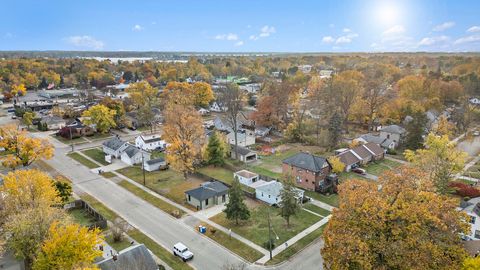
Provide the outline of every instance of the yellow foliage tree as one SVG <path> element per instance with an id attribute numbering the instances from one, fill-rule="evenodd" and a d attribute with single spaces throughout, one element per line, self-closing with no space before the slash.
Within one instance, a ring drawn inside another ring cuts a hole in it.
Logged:
<path id="1" fill-rule="evenodd" d="M 88 265 L 93 266 L 93 262 L 95 258 L 101 256 L 102 252 L 95 247 L 102 242 L 102 237 L 98 228 L 90 230 L 77 224 L 72 224 L 63 226 L 55 222 L 50 227 L 48 236 L 42 245 L 41 250 L 33 266 L 33 270 L 64 269 L 75 269 L 76 266 L 81 265 L 84 267 Z"/>
<path id="2" fill-rule="evenodd" d="M 455 143 L 451 142 L 447 136 L 438 136 L 432 133 L 430 133 L 427 137 L 424 144 L 425 149 L 419 149 L 415 151 L 409 150 L 404 151 L 406 159 L 422 170 L 428 172 L 430 179 L 434 182 L 438 193 L 445 194 L 449 191 L 448 184 L 453 178 L 454 174 L 459 172 L 463 169 L 467 153 L 457 149 Z"/>
<path id="3" fill-rule="evenodd" d="M 472 258 L 470 257 L 465 259 L 462 266 L 462 270 L 476 270 L 480 269 L 480 257 L 476 257 Z"/>
<path id="4" fill-rule="evenodd" d="M 96 125 L 97 130 L 101 133 L 107 133 L 111 128 L 116 127 L 115 117 L 116 111 L 110 109 L 103 105 L 99 104 L 89 108 L 89 109 L 83 112 L 82 116 L 85 117 L 84 123 L 88 125 L 92 125 L 92 124 Z"/>
<path id="5" fill-rule="evenodd" d="M 140 81 L 142 82 L 134 83 L 130 84 L 126 90 L 129 94 L 129 98 L 133 100 L 133 102 L 138 108 L 143 106 L 147 106 L 152 107 L 157 101 L 158 89 L 153 87 L 146 81 Z"/>
<path id="6" fill-rule="evenodd" d="M 340 207 L 334 210 L 331 218 L 324 232 L 323 237 L 325 244 L 321 252 L 324 259 L 325 269 L 397 269 L 401 270 L 418 269 L 459 269 L 466 254 L 458 234 L 468 231 L 469 226 L 465 221 L 467 216 L 456 209 L 458 203 L 456 199 L 449 196 L 436 193 L 435 188 L 427 174 L 420 170 L 406 167 L 394 171 L 389 171 L 382 175 L 377 183 L 354 179 L 347 181 L 339 186 Z"/>
<path id="7" fill-rule="evenodd" d="M 201 116 L 199 114 L 192 106 L 186 106 L 177 104 L 173 103 L 168 105 L 165 111 L 165 119 L 164 132 L 165 140 L 170 144 L 167 148 L 167 161 L 177 170 L 183 172 L 185 179 L 187 178 L 188 174 L 194 171 L 194 164 L 201 159 L 201 153 L 202 147 L 205 142 Z"/>
<path id="8" fill-rule="evenodd" d="M 332 156 L 328 158 L 328 161 L 332 167 L 332 171 L 335 173 L 339 173 L 343 172 L 345 168 L 345 164 L 342 162 L 341 161 L 339 157 L 335 156 Z"/>
<path id="9" fill-rule="evenodd" d="M 192 85 L 192 86 L 195 97 L 195 105 L 198 106 L 203 107 L 207 107 L 212 100 L 214 100 L 214 93 L 211 87 L 211 85 L 205 82 L 197 82 Z"/>
<path id="10" fill-rule="evenodd" d="M 29 137 L 27 132 L 25 131 L 18 130 L 16 126 L 12 125 L 9 125 L 0 127 L 0 147 L 5 148 L 6 154 L 1 159 L 2 165 L 9 168 L 15 168 L 21 165 L 28 166 L 38 159 L 42 158 L 47 159 L 53 158 L 54 149 L 51 143 L 46 139 L 35 138 Z"/>
<path id="11" fill-rule="evenodd" d="M 22 118 L 24 122 L 27 126 L 28 130 L 30 127 L 30 125 L 32 125 L 33 120 L 35 117 L 35 112 L 26 112 L 24 113 Z"/>
<path id="12" fill-rule="evenodd" d="M 441 136 L 445 136 L 450 137 L 453 133 L 455 129 L 455 125 L 453 123 L 449 122 L 447 118 L 446 117 L 442 115 L 434 127 L 434 131 L 436 135 Z"/>
<path id="13" fill-rule="evenodd" d="M 22 96 L 26 94 L 26 88 L 24 84 L 21 84 L 17 85 L 13 85 L 11 90 L 11 94 L 15 95 L 13 96 L 19 95 L 17 96 Z"/>

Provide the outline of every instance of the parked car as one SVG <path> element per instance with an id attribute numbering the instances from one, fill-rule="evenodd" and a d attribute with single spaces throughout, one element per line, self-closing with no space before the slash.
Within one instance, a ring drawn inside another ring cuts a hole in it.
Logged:
<path id="1" fill-rule="evenodd" d="M 361 168 L 357 168 L 359 167 L 352 169 L 353 172 L 358 174 L 365 175 L 366 175 L 366 170 Z"/>
<path id="2" fill-rule="evenodd" d="M 183 243 L 179 242 L 173 246 L 173 253 L 174 255 L 180 257 L 185 263 L 188 259 L 189 260 L 193 259 L 194 255 Z"/>
<path id="3" fill-rule="evenodd" d="M 480 131 L 474 131 L 473 134 L 473 136 L 480 136 Z"/>

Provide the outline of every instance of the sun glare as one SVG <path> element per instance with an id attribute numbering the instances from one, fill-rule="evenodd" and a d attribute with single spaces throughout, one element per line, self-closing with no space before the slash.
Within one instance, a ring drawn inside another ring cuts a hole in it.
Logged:
<path id="1" fill-rule="evenodd" d="M 385 26 L 389 26 L 398 23 L 398 22 L 400 18 L 400 10 L 398 6 L 393 3 L 380 3 L 377 8 L 376 11 L 376 17 L 379 23 L 380 23 Z"/>

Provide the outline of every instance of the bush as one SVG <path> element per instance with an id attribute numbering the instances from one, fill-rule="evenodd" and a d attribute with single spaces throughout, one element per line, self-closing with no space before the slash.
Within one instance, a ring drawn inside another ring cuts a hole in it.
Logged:
<path id="1" fill-rule="evenodd" d="M 267 249 L 268 250 L 270 250 L 270 247 L 271 247 L 272 251 L 275 247 L 275 244 L 274 239 L 270 239 L 270 241 L 266 240 L 268 241 L 264 242 L 263 247 Z M 270 242 L 271 242 L 271 246 L 270 246 Z"/>
<path id="2" fill-rule="evenodd" d="M 397 155 L 397 151 L 393 149 L 387 149 L 387 154 L 393 155 Z"/>
<path id="3" fill-rule="evenodd" d="M 471 198 L 480 197 L 480 189 L 478 189 L 468 184 L 461 182 L 450 182 L 449 187 L 453 189 L 455 194 L 461 197 L 467 197 Z"/>

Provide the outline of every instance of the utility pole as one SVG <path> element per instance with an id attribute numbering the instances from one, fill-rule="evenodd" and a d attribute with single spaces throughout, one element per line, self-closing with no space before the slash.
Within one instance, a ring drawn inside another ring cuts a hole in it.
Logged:
<path id="1" fill-rule="evenodd" d="M 142 164 L 143 180 L 143 185 L 146 186 L 145 170 L 144 159 L 144 154 L 142 150 L 141 149 L 142 153 Z"/>
<path id="2" fill-rule="evenodd" d="M 268 219 L 268 227 L 269 231 L 268 235 L 269 239 L 268 242 L 269 240 L 269 250 L 270 260 L 272 260 L 272 244 L 271 229 L 270 212 L 269 207 L 268 209 L 268 213 L 267 211 Z"/>
<path id="3" fill-rule="evenodd" d="M 69 129 L 70 137 L 71 147 L 72 151 L 71 149 L 72 153 L 74 150 L 73 140 L 72 133 L 72 127 L 68 127 Z"/>

